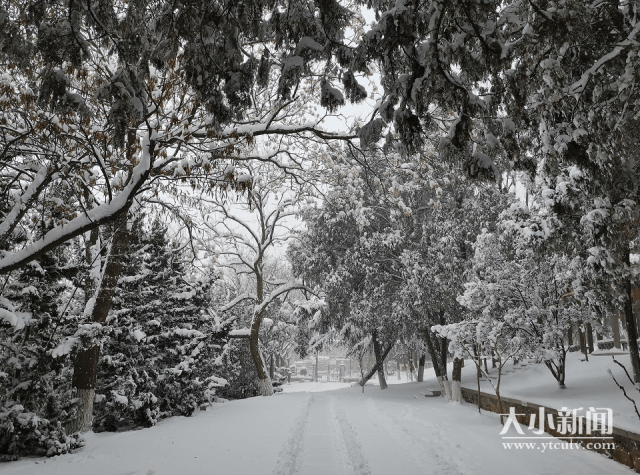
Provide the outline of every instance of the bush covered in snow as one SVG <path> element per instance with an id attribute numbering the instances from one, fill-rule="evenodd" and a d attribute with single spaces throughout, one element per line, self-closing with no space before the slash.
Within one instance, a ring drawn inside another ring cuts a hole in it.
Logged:
<path id="1" fill-rule="evenodd" d="M 72 393 L 70 359 L 66 354 L 54 359 L 50 354 L 66 335 L 72 334 L 76 318 L 60 310 L 74 306 L 64 305 L 70 302 L 70 293 L 64 275 L 71 267 L 61 250 L 55 253 L 46 254 L 26 267 L 19 273 L 5 280 L 0 305 L 0 394 L 0 460 L 13 460 L 22 455 L 56 455 L 65 453 L 83 444 L 79 434 L 67 434 L 64 427 L 75 412 L 75 400 Z"/>

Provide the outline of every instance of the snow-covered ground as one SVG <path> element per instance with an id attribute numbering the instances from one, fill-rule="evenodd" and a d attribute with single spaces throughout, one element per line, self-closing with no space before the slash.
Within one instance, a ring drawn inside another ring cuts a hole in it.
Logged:
<path id="1" fill-rule="evenodd" d="M 153 428 L 123 433 L 88 434 L 86 446 L 76 453 L 48 459 L 32 458 L 0 465 L 0 473 L 8 475 L 205 475 L 244 475 L 252 474 L 291 475 L 370 475 L 465 474 L 508 475 L 517 474 L 548 475 L 631 474 L 631 470 L 598 454 L 582 450 L 505 449 L 500 434 L 501 428 L 497 414 L 489 413 L 478 414 L 474 406 L 448 403 L 442 398 L 422 396 L 433 381 L 422 383 L 395 384 L 383 392 L 374 384 L 365 388 L 337 383 L 294 383 L 285 386 L 285 392 L 268 398 L 259 397 L 213 405 L 206 411 L 198 411 L 193 418 L 176 417 L 163 421 Z"/>
<path id="2" fill-rule="evenodd" d="M 624 386 L 629 396 L 635 399 L 640 408 L 640 393 L 633 388 L 623 370 L 615 364 L 610 356 L 590 356 L 588 362 L 584 361 L 584 355 L 579 353 L 569 353 L 567 357 L 566 389 L 560 389 L 547 367 L 543 364 L 526 363 L 515 365 L 509 363 L 504 367 L 501 381 L 500 392 L 502 396 L 518 399 L 558 409 L 565 407 L 570 409 L 596 407 L 613 409 L 613 426 L 640 434 L 640 420 L 634 411 L 632 403 L 625 398 L 622 392 L 615 384 L 607 370 L 611 370 L 617 381 Z M 477 389 L 476 368 L 472 361 L 467 361 L 462 374 L 462 386 L 473 389 Z M 631 367 L 628 355 L 615 356 L 631 373 Z M 481 381 L 481 390 L 491 394 L 495 394 L 487 381 Z M 428 382 L 429 389 L 439 390 L 436 380 Z M 497 377 L 497 369 L 491 369 L 490 361 L 488 365 L 491 377 Z"/>

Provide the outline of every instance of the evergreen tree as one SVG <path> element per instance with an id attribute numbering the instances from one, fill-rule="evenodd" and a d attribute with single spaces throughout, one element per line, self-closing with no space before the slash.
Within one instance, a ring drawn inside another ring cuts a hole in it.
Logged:
<path id="1" fill-rule="evenodd" d="M 73 295 L 71 282 L 65 278 L 65 270 L 72 272 L 64 252 L 64 247 L 43 255 L 38 260 L 23 268 L 15 278 L 8 277 L 4 279 L 0 301 L 0 394 L 0 460 L 11 460 L 23 455 L 58 455 L 83 444 L 78 434 L 69 435 L 64 428 L 75 412 L 76 407 L 71 385 L 71 358 L 66 354 L 58 354 L 57 347 L 64 337 L 73 334 L 77 325 L 77 316 L 73 316 L 75 305 L 64 305 L 72 303 Z"/>
<path id="2" fill-rule="evenodd" d="M 166 227 L 156 220 L 147 230 L 141 218 L 131 226 L 130 257 L 124 265 L 107 322 L 112 328 L 111 337 L 103 346 L 96 396 L 94 428 L 98 430 L 114 430 L 139 426 L 152 426 L 160 419 L 174 415 L 191 415 L 196 408 L 214 396 L 215 388 L 226 383 L 223 379 L 215 376 L 220 369 L 216 364 L 216 359 L 222 352 L 224 344 L 222 328 L 209 313 L 211 278 L 207 276 L 197 281 L 188 279 L 188 266 L 182 258 L 183 252 L 178 243 L 168 241 Z"/>

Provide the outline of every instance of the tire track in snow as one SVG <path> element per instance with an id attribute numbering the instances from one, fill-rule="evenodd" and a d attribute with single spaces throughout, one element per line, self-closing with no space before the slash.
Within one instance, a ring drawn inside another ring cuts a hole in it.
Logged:
<path id="1" fill-rule="evenodd" d="M 354 429 L 348 421 L 336 397 L 332 395 L 311 395 L 297 417 L 290 435 L 279 454 L 276 466 L 271 475 L 308 475 L 301 472 L 301 465 L 307 460 L 305 452 L 316 450 L 316 448 L 306 446 L 305 442 L 311 429 L 310 420 L 310 414 L 313 410 L 324 412 L 315 416 L 329 419 L 330 425 L 333 429 L 327 435 L 327 445 L 331 444 L 338 451 L 334 454 L 351 475 L 371 475 L 371 471 L 367 461 L 364 456 L 360 442 Z"/>
<path id="2" fill-rule="evenodd" d="M 334 420 L 339 429 L 341 437 L 344 443 L 343 445 L 349 453 L 347 457 L 347 466 L 353 475 L 372 475 L 367 461 L 363 453 L 362 448 L 355 431 L 348 421 L 338 401 L 335 396 L 331 396 L 331 412 Z"/>
<path id="3" fill-rule="evenodd" d="M 293 475 L 297 473 L 300 463 L 300 455 L 302 452 L 310 409 L 314 399 L 314 395 L 311 395 L 297 417 L 290 435 L 278 456 L 278 461 L 271 475 Z"/>

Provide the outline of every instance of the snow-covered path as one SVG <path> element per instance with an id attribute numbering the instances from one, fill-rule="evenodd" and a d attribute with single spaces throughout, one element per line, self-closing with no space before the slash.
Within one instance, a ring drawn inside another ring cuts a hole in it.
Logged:
<path id="1" fill-rule="evenodd" d="M 505 475 L 520 474 L 543 475 L 618 475 L 636 473 L 600 455 L 582 450 L 504 449 L 498 417 L 491 413 L 478 414 L 474 406 L 450 404 L 439 398 L 423 397 L 428 383 L 395 384 L 383 392 L 376 386 L 367 387 L 363 395 L 360 387 L 349 387 L 325 392 L 288 392 L 268 398 L 254 398 L 215 405 L 205 412 L 197 412 L 193 418 L 171 418 L 150 429 L 114 434 L 89 434 L 86 447 L 76 453 L 49 459 L 28 459 L 0 465 L 0 475 L 241 475 L 247 474 L 284 475 L 447 475 L 469 474 Z M 311 383 L 308 388 L 314 391 L 320 389 Z M 304 389 L 301 384 L 290 389 Z"/>
<path id="2" fill-rule="evenodd" d="M 328 474 L 343 475 L 353 473 L 353 467 L 346 449 L 349 443 L 345 438 L 345 434 L 340 426 L 340 418 L 336 404 L 336 398 L 329 392 L 320 392 L 310 395 L 300 414 L 286 443 L 281 451 L 274 475 L 291 475 L 295 474 L 322 475 Z"/>

